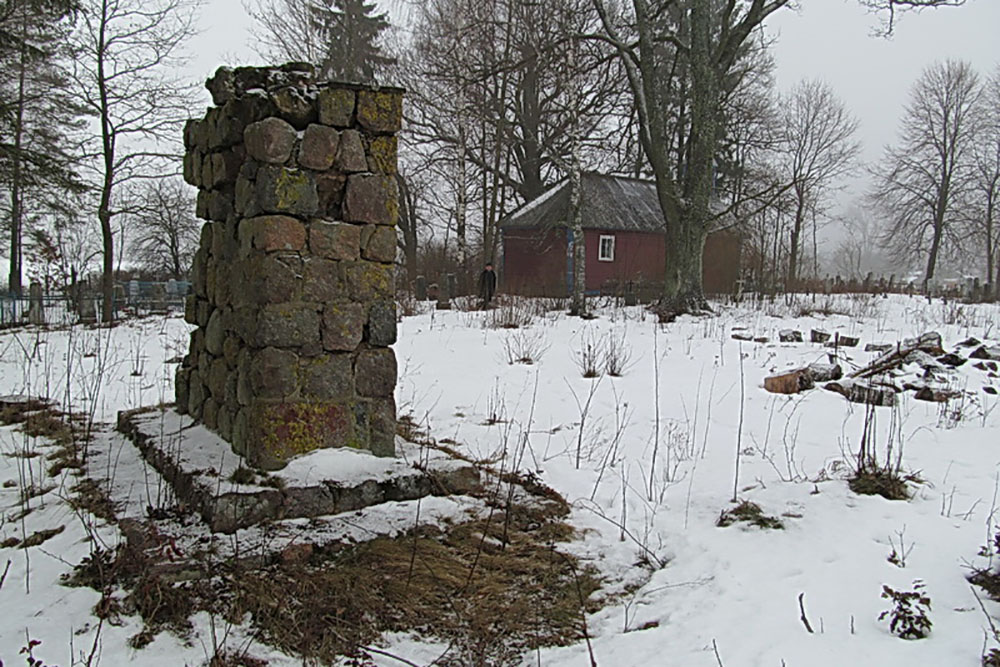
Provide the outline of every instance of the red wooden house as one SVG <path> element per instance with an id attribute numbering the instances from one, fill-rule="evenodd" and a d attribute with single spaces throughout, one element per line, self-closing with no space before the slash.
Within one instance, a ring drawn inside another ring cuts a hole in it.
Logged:
<path id="1" fill-rule="evenodd" d="M 585 285 L 588 293 L 619 290 L 628 280 L 657 294 L 664 278 L 665 247 L 664 224 L 655 185 L 652 181 L 584 172 L 581 193 L 581 223 L 585 239 Z M 500 223 L 502 238 L 502 278 L 505 291 L 534 296 L 566 296 L 570 294 L 573 274 L 572 234 L 568 234 L 569 182 L 563 181 L 508 216 Z M 739 277 L 740 261 L 740 240 L 733 232 L 711 232 L 706 241 L 703 259 L 703 283 L 706 294 L 730 293 Z"/>

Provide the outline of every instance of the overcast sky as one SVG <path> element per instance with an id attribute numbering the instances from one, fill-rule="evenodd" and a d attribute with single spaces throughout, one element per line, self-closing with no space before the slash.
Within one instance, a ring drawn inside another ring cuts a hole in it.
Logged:
<path id="1" fill-rule="evenodd" d="M 965 6 L 900 15 L 894 35 L 890 40 L 871 36 L 878 20 L 858 6 L 857 0 L 801 0 L 799 11 L 783 10 L 773 16 L 768 29 L 779 38 L 774 48 L 779 89 L 785 90 L 802 78 L 819 78 L 829 82 L 840 97 L 860 120 L 865 160 L 877 161 L 884 145 L 894 141 L 902 108 L 906 102 L 910 86 L 927 64 L 948 58 L 969 60 L 981 74 L 987 74 L 1000 64 L 1000 0 L 969 0 Z M 251 22 L 240 0 L 208 0 L 202 13 L 202 32 L 190 45 L 195 56 L 189 69 L 199 78 L 207 77 L 219 64 L 255 62 L 249 31 Z M 850 190 L 840 196 L 846 200 L 863 187 L 863 180 L 855 179 Z"/>

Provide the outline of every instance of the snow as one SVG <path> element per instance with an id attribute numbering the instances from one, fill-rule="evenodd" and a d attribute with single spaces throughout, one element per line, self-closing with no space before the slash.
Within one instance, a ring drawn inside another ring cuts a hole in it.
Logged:
<path id="1" fill-rule="evenodd" d="M 944 384 L 964 394 L 947 405 L 917 401 L 906 391 L 895 408 L 876 408 L 876 442 L 881 457 L 891 430 L 905 467 L 922 478 L 908 502 L 855 495 L 844 481 L 863 432 L 866 409 L 820 387 L 791 397 L 765 393 L 762 379 L 780 370 L 827 362 L 831 349 L 813 343 L 776 343 L 779 330 L 816 328 L 862 339 L 859 347 L 838 350 L 846 373 L 881 356 L 863 349 L 868 342 L 895 342 L 937 330 L 949 352 L 972 335 L 989 347 L 1000 344 L 1000 308 L 925 301 L 917 297 L 805 297 L 758 306 L 717 306 L 718 314 L 660 326 L 640 308 L 599 307 L 600 318 L 586 322 L 555 313 L 540 314 L 524 332 L 483 328 L 483 313 L 432 311 L 403 319 L 399 330 L 397 405 L 422 428 L 476 460 L 514 457 L 572 503 L 571 521 L 584 536 L 565 547 L 604 574 L 608 605 L 586 619 L 593 653 L 598 665 L 719 665 L 760 665 L 977 665 L 988 623 L 967 581 L 971 568 L 988 564 L 978 549 L 992 541 L 998 499 L 1000 420 L 996 397 L 981 390 L 1000 387 L 1000 379 L 967 363 L 950 372 Z M 189 327 L 178 317 L 132 321 L 112 329 L 21 330 L 0 333 L 0 394 L 47 396 L 110 425 L 117 411 L 171 400 L 172 359 L 184 353 Z M 89 612 L 99 596 L 92 590 L 59 586 L 59 577 L 89 553 L 88 529 L 113 546 L 117 531 L 73 512 L 64 502 L 66 478 L 20 521 L 18 491 L 27 469 L 40 473 L 41 460 L 1 456 L 0 477 L 3 512 L 0 539 L 65 524 L 65 532 L 32 549 L 0 549 L 0 566 L 12 562 L 0 595 L 6 623 L 0 626 L 0 660 L 14 665 L 27 636 L 43 641 L 34 653 L 51 664 L 79 664 L 92 649 L 97 621 Z M 199 617 L 187 642 L 162 632 L 148 648 L 134 652 L 125 641 L 141 628 L 137 618 L 101 629 L 99 649 L 102 664 L 202 665 L 214 646 L 210 618 Z M 894 637 L 877 617 L 889 604 L 880 597 L 883 584 L 909 591 L 915 578 L 926 582 L 934 630 L 926 640 L 906 641 Z M 360 539 L 404 528 L 416 510 L 416 503 L 398 503 L 328 520 L 330 534 Z M 582 378 L 577 358 L 583 341 L 623 339 L 631 357 L 623 377 Z M 721 511 L 730 508 L 735 481 L 739 499 L 752 501 L 784 522 L 785 530 L 714 525 Z M 320 452 L 296 460 L 282 474 L 323 474 L 332 468 L 364 470 L 372 460 L 355 452 Z M 445 647 L 420 637 L 392 633 L 383 648 L 419 664 L 429 664 Z M 588 665 L 588 646 L 582 642 L 528 656 L 530 665 Z M 422 514 L 452 517 L 475 508 L 463 501 L 425 499 Z M 506 348 L 518 338 L 538 343 L 533 365 L 507 363 Z M 0 428 L 0 451 L 46 447 L 9 426 Z M 116 470 L 114 483 L 148 495 L 141 466 Z M 94 444 L 109 469 L 119 440 L 104 432 Z M 252 652 L 276 665 L 301 663 L 254 643 Z M 731 339 L 735 326 L 773 341 L 765 344 Z M 294 541 L 309 524 L 282 521 L 285 540 Z M 903 569 L 886 561 L 890 551 L 911 549 Z M 896 383 L 923 376 L 922 365 L 910 362 Z M 800 621 L 799 594 L 814 633 Z M 990 614 L 1000 613 L 998 604 L 983 599 Z M 242 626 L 227 641 L 241 641 Z"/>

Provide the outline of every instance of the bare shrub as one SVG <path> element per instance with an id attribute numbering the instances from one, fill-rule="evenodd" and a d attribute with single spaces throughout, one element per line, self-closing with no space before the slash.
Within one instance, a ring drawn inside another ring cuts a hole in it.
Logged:
<path id="1" fill-rule="evenodd" d="M 616 377 L 620 377 L 624 375 L 631 366 L 631 349 L 628 344 L 624 330 L 621 335 L 617 335 L 612 331 L 607 334 L 604 345 L 604 365 L 605 371 L 609 376 Z"/>
<path id="2" fill-rule="evenodd" d="M 504 350 L 508 364 L 519 363 L 529 365 L 539 361 L 549 347 L 543 331 L 523 329 L 508 334 L 504 339 Z"/>
<path id="3" fill-rule="evenodd" d="M 585 329 L 581 336 L 581 343 L 580 347 L 576 352 L 575 361 L 584 378 L 594 378 L 600 376 L 600 370 L 603 353 L 603 341 L 598 338 L 595 332 L 591 329 Z"/>
<path id="4" fill-rule="evenodd" d="M 496 307 L 488 311 L 483 320 L 483 327 L 493 329 L 517 329 L 529 326 L 534 318 L 534 307 L 531 300 L 524 297 L 509 295 L 502 295 L 495 299 Z"/>

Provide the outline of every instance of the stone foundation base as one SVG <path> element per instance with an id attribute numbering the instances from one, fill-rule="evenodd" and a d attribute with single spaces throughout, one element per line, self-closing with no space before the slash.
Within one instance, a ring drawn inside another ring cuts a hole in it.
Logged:
<path id="1" fill-rule="evenodd" d="M 314 517 L 350 511 L 385 502 L 411 500 L 431 495 L 470 494 L 481 490 L 479 471 L 471 464 L 451 459 L 441 453 L 420 457 L 419 447 L 400 442 L 397 446 L 400 458 L 379 458 L 370 453 L 345 449 L 317 450 L 292 460 L 286 468 L 275 474 L 262 475 L 247 468 L 220 436 L 171 409 L 145 408 L 119 414 L 117 429 L 135 445 L 144 457 L 172 487 L 178 501 L 197 511 L 214 532 L 232 533 L 239 529 L 270 520 Z"/>

